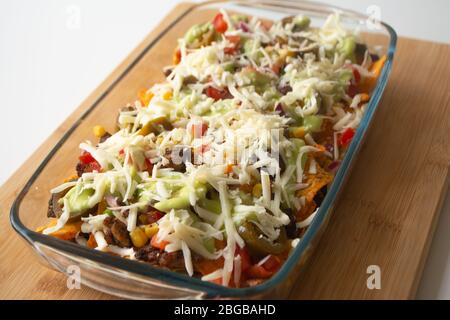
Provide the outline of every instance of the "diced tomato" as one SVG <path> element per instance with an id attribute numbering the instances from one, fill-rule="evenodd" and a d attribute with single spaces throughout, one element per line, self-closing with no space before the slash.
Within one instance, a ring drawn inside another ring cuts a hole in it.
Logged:
<path id="1" fill-rule="evenodd" d="M 151 242 L 150 242 L 152 246 L 161 250 L 164 250 L 165 248 L 169 243 L 168 241 L 162 240 L 158 241 L 158 239 L 157 234 L 151 238 Z"/>
<path id="2" fill-rule="evenodd" d="M 205 93 L 208 97 L 212 98 L 216 101 L 223 99 L 226 99 L 230 97 L 228 90 L 221 90 L 211 86 L 210 86 L 205 89 Z"/>
<path id="3" fill-rule="evenodd" d="M 228 26 L 224 19 L 222 14 L 220 13 L 218 14 L 217 14 L 213 20 L 213 25 L 215 29 L 218 33 L 224 33 L 227 31 L 228 27 Z"/>
<path id="4" fill-rule="evenodd" d="M 232 55 L 235 54 L 239 51 L 240 41 L 241 40 L 240 36 L 226 36 L 226 39 L 233 45 L 230 47 L 226 47 L 224 50 L 225 53 L 228 54 Z"/>
<path id="5" fill-rule="evenodd" d="M 351 141 L 355 133 L 355 130 L 352 128 L 347 128 L 342 134 L 340 138 L 339 143 L 342 146 L 347 146 Z"/>
<path id="6" fill-rule="evenodd" d="M 241 39 L 240 36 L 236 35 L 228 35 L 227 34 L 226 39 L 234 45 L 235 45 L 235 46 L 239 44 Z"/>
<path id="7" fill-rule="evenodd" d="M 280 267 L 282 263 L 279 257 L 272 255 L 270 255 L 262 265 L 257 264 L 249 266 L 248 270 L 247 270 L 246 274 L 249 278 L 264 279 L 271 277 Z"/>
<path id="8" fill-rule="evenodd" d="M 95 158 L 88 152 L 83 152 L 83 154 L 79 156 L 79 160 L 84 164 L 90 164 L 92 162 L 96 162 Z"/>
<path id="9" fill-rule="evenodd" d="M 228 47 L 224 48 L 224 53 L 229 55 L 233 55 L 237 53 L 238 52 L 238 48 L 233 46 L 234 47 Z"/>

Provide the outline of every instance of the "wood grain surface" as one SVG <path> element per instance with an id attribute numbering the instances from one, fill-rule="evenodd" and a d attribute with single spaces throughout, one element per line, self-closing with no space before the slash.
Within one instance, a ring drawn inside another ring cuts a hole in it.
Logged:
<path id="1" fill-rule="evenodd" d="M 444 197 L 448 189 L 450 160 L 450 61 L 450 45 L 400 38 L 392 72 L 389 82 L 361 153 L 332 216 L 329 225 L 304 274 L 290 294 L 292 299 L 406 299 L 414 297 Z M 9 212 L 12 202 L 25 183 L 48 152 L 68 129 L 80 116 L 110 85 L 160 32 L 190 4 L 179 4 L 163 21 L 129 56 L 35 152 L 0 189 L 0 299 L 109 299 L 113 297 L 86 287 L 76 290 L 67 290 L 65 276 L 43 266 L 21 238 L 14 232 L 9 222 Z M 381 290 L 368 290 L 366 284 L 368 275 L 366 271 L 369 265 L 378 265 L 381 269 Z"/>

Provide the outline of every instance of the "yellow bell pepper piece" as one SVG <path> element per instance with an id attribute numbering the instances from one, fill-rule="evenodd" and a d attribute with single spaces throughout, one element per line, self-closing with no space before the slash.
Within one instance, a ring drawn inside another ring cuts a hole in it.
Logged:
<path id="1" fill-rule="evenodd" d="M 106 132 L 105 128 L 99 125 L 97 125 L 93 127 L 93 132 L 96 137 L 101 138 Z"/>

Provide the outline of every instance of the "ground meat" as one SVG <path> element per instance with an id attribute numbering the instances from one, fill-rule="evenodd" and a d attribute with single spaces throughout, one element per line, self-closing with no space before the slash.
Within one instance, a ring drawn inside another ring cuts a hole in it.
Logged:
<path id="1" fill-rule="evenodd" d="M 104 230 L 104 237 L 106 242 L 110 245 L 115 245 L 116 243 L 114 237 L 110 228 L 105 227 Z"/>
<path id="2" fill-rule="evenodd" d="M 111 137 L 111 134 L 107 132 L 102 136 L 101 137 L 99 141 L 99 143 L 103 143 L 104 142 L 110 137 Z"/>
<path id="3" fill-rule="evenodd" d="M 286 85 L 284 86 L 280 86 L 278 89 L 281 94 L 285 95 L 290 92 L 292 91 L 292 87 L 290 85 Z"/>
<path id="4" fill-rule="evenodd" d="M 116 218 L 112 217 L 113 216 L 110 216 L 106 217 L 103 221 L 103 225 L 106 227 L 111 228 Z"/>
<path id="5" fill-rule="evenodd" d="M 169 160 L 169 163 L 162 167 L 167 168 L 172 168 L 178 172 L 185 172 L 186 168 L 186 162 L 194 162 L 194 157 L 192 151 L 189 147 L 183 146 L 175 146 L 174 149 L 168 149 L 165 154 L 165 158 Z"/>
<path id="6" fill-rule="evenodd" d="M 53 207 L 53 194 L 52 196 L 49 200 L 48 202 L 48 206 L 47 217 L 52 218 L 56 218 L 56 214 Z"/>
<path id="7" fill-rule="evenodd" d="M 60 199 L 64 197 L 66 193 L 71 189 L 69 188 L 57 193 L 52 193 L 48 203 L 48 208 L 47 217 L 52 218 L 59 218 L 61 215 L 63 211 L 62 205 L 59 202 Z"/>
<path id="8" fill-rule="evenodd" d="M 77 175 L 80 177 L 81 177 L 83 173 L 90 172 L 92 172 L 94 169 L 91 164 L 85 164 L 81 162 L 78 162 L 76 166 Z M 95 170 L 98 170 L 96 167 Z"/>
<path id="9" fill-rule="evenodd" d="M 135 255 L 136 259 L 140 260 L 145 261 L 155 266 L 161 267 L 176 271 L 180 271 L 185 270 L 184 258 L 182 252 L 178 251 L 169 253 L 155 248 L 149 244 L 144 247 L 138 250 Z"/>
<path id="10" fill-rule="evenodd" d="M 111 228 L 112 235 L 114 239 L 118 246 L 123 247 L 130 247 L 131 245 L 131 241 L 127 227 L 124 223 L 119 220 L 116 219 L 112 225 Z"/>

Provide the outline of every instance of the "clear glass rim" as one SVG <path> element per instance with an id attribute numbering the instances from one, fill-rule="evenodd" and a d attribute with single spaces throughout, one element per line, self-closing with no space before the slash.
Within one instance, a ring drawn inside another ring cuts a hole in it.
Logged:
<path id="1" fill-rule="evenodd" d="M 208 298 L 221 297 L 245 297 L 259 294 L 272 289 L 282 282 L 292 270 L 322 225 L 336 199 L 335 195 L 339 192 L 342 187 L 346 175 L 351 165 L 369 125 L 386 85 L 391 69 L 397 41 L 397 35 L 393 28 L 385 22 L 380 23 L 389 36 L 389 45 L 387 49 L 387 59 L 384 66 L 365 113 L 329 190 L 316 215 L 304 236 L 277 273 L 271 278 L 256 286 L 245 288 L 229 288 L 168 270 L 161 269 L 142 262 L 126 259 L 83 247 L 73 243 L 44 235 L 29 229 L 20 221 L 19 212 L 20 204 L 30 189 L 32 185 L 54 155 L 81 123 L 100 103 L 156 43 L 181 20 L 188 14 L 197 9 L 213 5 L 230 3 L 246 7 L 269 9 L 281 8 L 317 12 L 323 14 L 331 11 L 338 10 L 346 17 L 359 20 L 368 18 L 366 15 L 356 12 L 325 4 L 287 0 L 279 1 L 266 1 L 248 0 L 244 1 L 215 0 L 196 3 L 186 9 L 152 40 L 146 47 L 132 62 L 93 103 L 65 133 L 47 155 L 27 182 L 14 201 L 10 211 L 10 222 L 14 229 L 27 241 L 32 245 L 37 242 L 69 254 L 82 257 L 104 265 L 108 265 L 127 272 L 131 272 L 143 277 L 151 277 L 158 281 L 182 290 L 205 292 Z"/>

